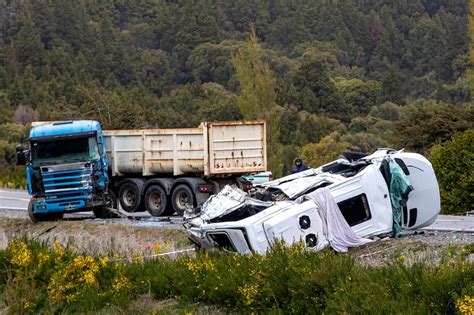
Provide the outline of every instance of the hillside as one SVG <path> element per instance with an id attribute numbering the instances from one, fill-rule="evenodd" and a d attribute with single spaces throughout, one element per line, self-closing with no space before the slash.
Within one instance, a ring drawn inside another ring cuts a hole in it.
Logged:
<path id="1" fill-rule="evenodd" d="M 0 5 L 0 158 L 2 184 L 21 185 L 23 173 L 10 167 L 14 162 L 14 144 L 26 137 L 29 121 L 89 118 L 100 120 L 105 129 L 196 126 L 202 121 L 266 118 L 270 123 L 269 150 L 270 166 L 276 177 L 288 173 L 294 158 L 300 155 L 313 166 L 331 159 L 346 149 L 370 151 L 378 147 L 401 147 L 427 154 L 433 145 L 450 139 L 455 132 L 462 132 L 473 127 L 474 113 L 470 96 L 472 85 L 467 72 L 471 64 L 469 59 L 468 4 L 466 0 L 397 0 L 393 1 L 357 0 L 269 0 L 237 1 L 223 0 L 179 1 L 144 0 L 73 1 L 57 0 L 1 0 Z"/>

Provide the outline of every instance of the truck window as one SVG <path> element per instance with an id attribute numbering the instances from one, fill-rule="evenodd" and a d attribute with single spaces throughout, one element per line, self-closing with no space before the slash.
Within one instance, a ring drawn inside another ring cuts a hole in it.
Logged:
<path id="1" fill-rule="evenodd" d="M 361 194 L 348 199 L 338 203 L 338 205 L 345 219 L 351 227 L 368 220 L 371 218 L 371 214 L 366 195 L 365 194 Z"/>
<path id="2" fill-rule="evenodd" d="M 62 139 L 47 141 L 39 141 L 33 143 L 33 162 L 35 165 L 58 164 L 94 160 L 99 158 L 97 143 L 96 137 L 81 137 L 79 138 L 74 138 Z"/>
<path id="3" fill-rule="evenodd" d="M 209 234 L 209 235 L 219 248 L 225 250 L 235 252 L 237 251 L 231 241 L 229 237 L 226 233 L 211 233 L 213 234 Z"/>

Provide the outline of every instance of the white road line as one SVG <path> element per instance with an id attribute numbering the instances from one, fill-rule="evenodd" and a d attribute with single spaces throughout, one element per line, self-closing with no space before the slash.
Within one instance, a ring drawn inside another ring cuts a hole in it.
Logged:
<path id="1" fill-rule="evenodd" d="M 8 190 L 0 189 L 0 193 L 22 193 L 26 194 L 29 192 L 26 190 L 20 190 L 14 189 Z"/>
<path id="2" fill-rule="evenodd" d="M 26 208 L 18 207 L 1 207 L 0 205 L 0 210 L 26 210 L 24 211 L 28 210 Z"/>
<path id="3" fill-rule="evenodd" d="M 31 200 L 26 198 L 8 197 L 1 197 L 0 195 L 0 199 L 5 200 L 23 201 L 29 202 Z"/>

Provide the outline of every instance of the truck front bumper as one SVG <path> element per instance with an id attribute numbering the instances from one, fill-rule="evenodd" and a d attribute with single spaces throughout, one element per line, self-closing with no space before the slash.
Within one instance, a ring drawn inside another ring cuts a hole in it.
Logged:
<path id="1" fill-rule="evenodd" d="M 99 200 L 93 199 L 92 195 L 85 195 L 81 196 L 73 197 L 65 198 L 67 197 L 57 198 L 35 198 L 33 207 L 34 209 L 33 213 L 62 213 L 73 212 L 88 211 L 95 207 L 103 206 L 103 201 Z"/>

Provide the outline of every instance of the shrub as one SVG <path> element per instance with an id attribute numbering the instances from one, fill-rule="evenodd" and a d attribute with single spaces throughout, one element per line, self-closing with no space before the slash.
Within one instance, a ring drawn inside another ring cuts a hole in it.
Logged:
<path id="1" fill-rule="evenodd" d="M 5 168 L 2 170 L 0 170 L 0 188 L 4 187 L 14 189 L 26 189 L 27 185 L 26 178 L 26 171 L 25 167 L 13 167 L 9 168 Z"/>
<path id="2" fill-rule="evenodd" d="M 6 250 L 0 250 L 0 284 L 1 296 L 10 313 L 87 313 L 114 310 L 132 314 L 133 302 L 147 295 L 157 300 L 175 299 L 181 304 L 190 306 L 199 303 L 219 306 L 225 310 L 246 313 L 256 312 L 293 313 L 399 313 L 407 310 L 411 313 L 451 313 L 471 310 L 474 293 L 474 264 L 468 261 L 465 255 L 451 256 L 437 264 L 415 263 L 411 265 L 405 264 L 404 260 L 395 258 L 389 265 L 375 267 L 359 266 L 351 255 L 340 255 L 328 250 L 323 252 L 303 251 L 302 243 L 289 247 L 282 244 L 276 244 L 267 255 L 242 255 L 223 253 L 198 253 L 196 257 L 182 256 L 175 259 L 163 258 L 148 260 L 138 256 L 131 262 L 125 261 L 112 254 L 96 257 L 75 253 L 55 242 L 52 249 L 42 243 L 20 239 L 11 241 Z"/>
<path id="3" fill-rule="evenodd" d="M 474 205 L 474 128 L 461 133 L 455 134 L 450 141 L 436 145 L 432 148 L 429 154 L 429 158 L 432 164 L 436 174 L 440 190 L 442 203 L 442 212 L 447 214 L 450 213 L 457 213 L 471 210 Z"/>

